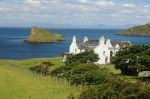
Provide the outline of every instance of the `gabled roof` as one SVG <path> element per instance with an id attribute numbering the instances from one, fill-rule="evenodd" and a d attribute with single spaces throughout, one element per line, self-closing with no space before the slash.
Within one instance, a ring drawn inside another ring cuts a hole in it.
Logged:
<path id="1" fill-rule="evenodd" d="M 125 47 L 126 45 L 126 47 L 131 46 L 131 43 L 128 41 L 112 41 L 111 43 L 114 48 L 117 44 L 121 47 Z"/>
<path id="2" fill-rule="evenodd" d="M 94 49 L 99 43 L 99 41 L 97 40 L 88 40 L 90 41 L 86 41 L 84 44 L 83 41 L 77 41 L 77 46 L 78 44 L 79 49 L 86 50 L 84 49 L 90 50 L 94 50 Z"/>
<path id="3" fill-rule="evenodd" d="M 84 43 L 83 44 L 83 40 L 77 40 L 77 42 L 76 42 L 78 47 L 80 48 L 78 49 L 85 50 L 94 50 L 95 47 L 99 44 L 99 40 L 89 40 Z M 119 47 L 130 46 L 131 46 L 131 43 L 128 41 L 111 41 L 112 46 L 115 47 L 118 43 Z"/>

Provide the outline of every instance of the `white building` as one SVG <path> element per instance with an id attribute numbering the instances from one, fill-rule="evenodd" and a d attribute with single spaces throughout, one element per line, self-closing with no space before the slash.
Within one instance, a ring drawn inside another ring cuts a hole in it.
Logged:
<path id="1" fill-rule="evenodd" d="M 100 37 L 100 39 L 98 40 L 88 40 L 88 38 L 86 35 L 83 40 L 77 40 L 75 36 L 73 36 L 73 38 L 72 42 L 70 46 L 69 53 L 63 53 L 63 61 L 67 61 L 66 60 L 67 55 L 72 55 L 77 54 L 86 50 L 94 50 L 94 52 L 98 54 L 100 59 L 95 63 L 102 64 L 110 63 L 110 58 L 115 55 L 116 51 L 120 51 L 118 50 L 122 47 L 128 46 L 132 46 L 131 45 L 130 41 L 115 41 L 111 42 L 110 39 L 107 39 L 105 43 L 105 39 L 104 36 Z"/>

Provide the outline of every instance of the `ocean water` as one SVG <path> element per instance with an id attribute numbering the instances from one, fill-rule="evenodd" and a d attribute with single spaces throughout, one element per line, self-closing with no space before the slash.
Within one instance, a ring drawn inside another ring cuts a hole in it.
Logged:
<path id="1" fill-rule="evenodd" d="M 105 39 L 111 39 L 111 41 L 130 41 L 132 45 L 137 44 L 150 44 L 150 37 L 138 36 L 126 36 L 114 35 L 118 32 L 122 30 L 123 29 L 46 29 L 54 33 L 59 33 L 65 36 L 65 41 L 60 41 L 56 43 L 50 43 L 36 44 L 32 44 L 22 43 L 30 34 L 30 32 L 31 28 L 0 28 L 0 59 L 13 59 L 11 60 L 19 59 L 38 58 L 61 56 L 63 52 L 68 52 L 69 50 L 69 45 L 70 45 L 72 41 L 72 37 L 75 35 L 77 39 L 77 40 L 81 40 L 85 37 L 83 36 L 88 36 L 88 39 L 91 40 L 99 40 L 100 37 L 104 35 Z"/>

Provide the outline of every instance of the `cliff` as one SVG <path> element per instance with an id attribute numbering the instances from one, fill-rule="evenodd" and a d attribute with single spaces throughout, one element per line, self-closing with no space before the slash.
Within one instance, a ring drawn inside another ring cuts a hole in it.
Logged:
<path id="1" fill-rule="evenodd" d="M 130 35 L 143 36 L 150 36 L 150 24 L 146 24 L 144 25 L 136 26 L 122 31 L 116 34 L 119 35 Z"/>
<path id="2" fill-rule="evenodd" d="M 63 36 L 59 34 L 53 34 L 50 32 L 42 28 L 34 27 L 32 27 L 30 35 L 26 40 L 23 41 L 26 43 L 43 43 L 56 42 L 62 40 L 64 40 Z"/>

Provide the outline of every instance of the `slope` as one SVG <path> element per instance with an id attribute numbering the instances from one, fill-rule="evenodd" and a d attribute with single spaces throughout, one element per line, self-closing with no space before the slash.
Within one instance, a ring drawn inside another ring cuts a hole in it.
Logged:
<path id="1" fill-rule="evenodd" d="M 32 27 L 30 35 L 25 41 L 24 39 L 24 42 L 29 43 L 41 43 L 56 42 L 62 40 L 64 40 L 63 36 L 60 34 L 53 34 L 45 29 L 36 27 Z"/>
<path id="2" fill-rule="evenodd" d="M 146 24 L 144 25 L 136 26 L 122 31 L 116 34 L 119 35 L 131 35 L 144 36 L 150 36 L 150 24 Z"/>

